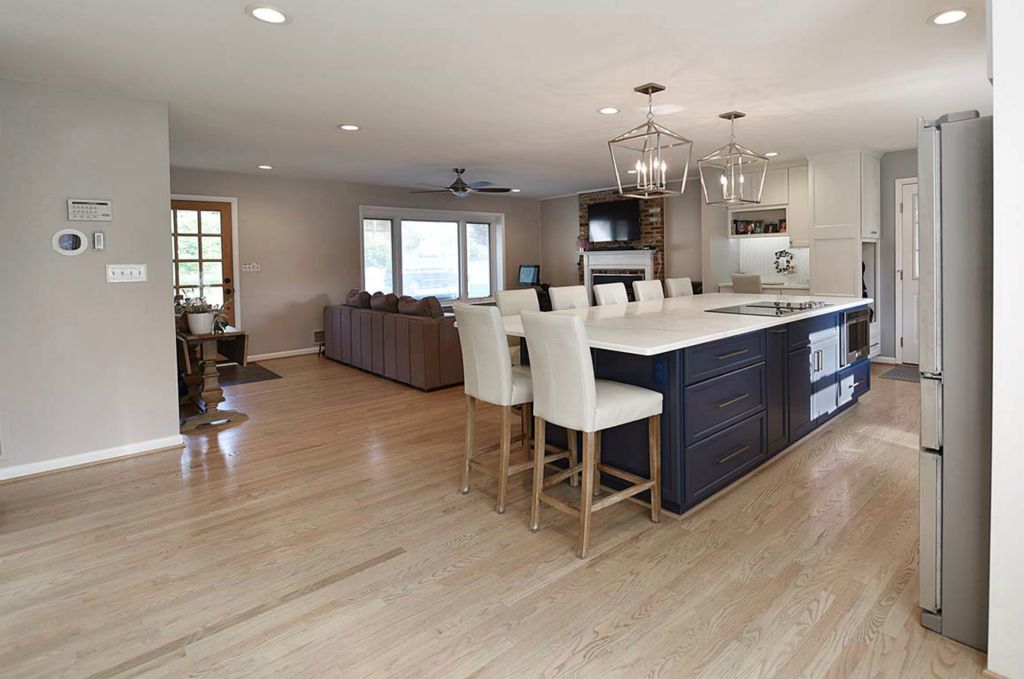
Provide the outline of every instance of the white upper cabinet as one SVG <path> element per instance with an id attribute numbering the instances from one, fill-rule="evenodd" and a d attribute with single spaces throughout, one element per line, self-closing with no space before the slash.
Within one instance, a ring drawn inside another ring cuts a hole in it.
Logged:
<path id="1" fill-rule="evenodd" d="M 854 296 L 860 296 L 862 291 L 861 266 L 863 240 L 878 240 L 880 233 L 880 166 L 878 157 L 863 150 L 853 150 L 815 156 L 809 159 L 811 266 L 812 292 L 816 294 Z"/>
<path id="2" fill-rule="evenodd" d="M 787 227 L 792 247 L 806 247 L 810 245 L 810 203 L 808 183 L 808 170 L 807 166 L 788 168 L 788 189 L 789 199 L 787 211 Z"/>
<path id="3" fill-rule="evenodd" d="M 784 168 L 782 169 L 769 170 L 765 175 L 760 203 L 762 205 L 768 206 L 773 205 L 786 205 L 789 201 L 789 181 L 788 170 Z"/>

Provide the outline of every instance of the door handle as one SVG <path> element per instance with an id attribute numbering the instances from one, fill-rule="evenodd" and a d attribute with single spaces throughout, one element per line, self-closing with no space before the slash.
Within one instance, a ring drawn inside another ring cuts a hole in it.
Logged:
<path id="1" fill-rule="evenodd" d="M 739 402 L 749 397 L 748 392 L 723 402 L 716 404 L 716 408 L 722 409 Z"/>
<path id="2" fill-rule="evenodd" d="M 720 361 L 739 356 L 745 354 L 749 352 L 749 348 L 745 348 L 740 350 L 716 356 L 716 360 Z"/>
<path id="3" fill-rule="evenodd" d="M 715 460 L 717 464 L 722 464 L 749 450 L 750 446 L 748 445 L 743 445 L 738 448 L 730 453 L 722 457 Z"/>

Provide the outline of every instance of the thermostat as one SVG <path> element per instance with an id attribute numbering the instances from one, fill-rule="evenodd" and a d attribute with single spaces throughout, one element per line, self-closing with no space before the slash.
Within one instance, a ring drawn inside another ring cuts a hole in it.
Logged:
<path id="1" fill-rule="evenodd" d="M 52 239 L 52 245 L 55 251 L 62 255 L 71 256 L 80 254 L 86 250 L 88 246 L 88 239 L 84 233 L 76 229 L 62 229 L 55 233 Z"/>
<path id="2" fill-rule="evenodd" d="M 68 207 L 68 221 L 112 221 L 112 202 L 109 200 L 93 199 L 68 199 L 67 203 Z"/>

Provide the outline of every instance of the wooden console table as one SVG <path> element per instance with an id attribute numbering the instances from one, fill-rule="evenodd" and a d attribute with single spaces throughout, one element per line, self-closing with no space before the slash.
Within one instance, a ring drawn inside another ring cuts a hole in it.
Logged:
<path id="1" fill-rule="evenodd" d="M 182 350 L 181 354 L 189 390 L 188 398 L 200 408 L 200 414 L 181 419 L 181 433 L 191 431 L 202 425 L 223 424 L 245 421 L 249 416 L 238 411 L 218 409 L 219 404 L 224 401 L 223 390 L 219 383 L 219 372 L 217 366 L 217 355 L 222 355 L 242 366 L 246 366 L 248 334 L 229 325 L 224 332 L 199 335 L 179 332 L 177 336 Z M 193 365 L 193 349 L 198 349 L 199 360 Z"/>

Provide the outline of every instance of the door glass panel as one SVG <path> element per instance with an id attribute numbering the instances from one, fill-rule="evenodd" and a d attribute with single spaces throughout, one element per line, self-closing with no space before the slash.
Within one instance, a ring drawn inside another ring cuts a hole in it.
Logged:
<path id="1" fill-rule="evenodd" d="M 458 222 L 426 221 L 403 220 L 401 229 L 402 277 L 402 289 L 404 294 L 416 297 L 434 296 L 440 299 L 456 299 L 459 295 L 459 251 Z"/>
<path id="2" fill-rule="evenodd" d="M 177 232 L 182 233 L 193 234 L 198 233 L 198 212 L 194 210 L 177 210 Z"/>
<path id="3" fill-rule="evenodd" d="M 200 283 L 199 268 L 199 262 L 180 262 L 178 265 L 178 283 L 183 286 L 198 286 Z"/>
<path id="4" fill-rule="evenodd" d="M 223 287 L 217 286 L 213 287 L 204 287 L 204 291 L 203 298 L 209 303 L 215 305 L 222 305 L 224 300 L 224 292 Z"/>
<path id="5" fill-rule="evenodd" d="M 392 221 L 385 219 L 363 219 L 363 265 L 365 288 L 370 291 L 393 292 Z"/>
<path id="6" fill-rule="evenodd" d="M 481 298 L 491 296 L 490 249 L 490 225 L 486 223 L 466 223 L 467 261 L 467 297 L 472 298 Z"/>
<path id="7" fill-rule="evenodd" d="M 218 211 L 201 211 L 201 228 L 203 234 L 221 234 L 221 213 Z"/>
<path id="8" fill-rule="evenodd" d="M 200 296 L 199 288 L 193 287 L 183 287 L 179 289 L 179 294 L 181 294 L 184 299 L 190 299 L 195 298 Z"/>
<path id="9" fill-rule="evenodd" d="M 177 239 L 178 244 L 177 255 L 177 259 L 190 260 L 195 260 L 199 258 L 199 238 L 195 236 L 179 236 Z"/>
<path id="10" fill-rule="evenodd" d="M 203 262 L 202 267 L 204 286 L 217 285 L 223 283 L 222 262 Z"/>
<path id="11" fill-rule="evenodd" d="M 204 260 L 213 259 L 219 260 L 222 259 L 222 239 L 218 236 L 204 236 L 202 239 L 202 256 Z"/>

